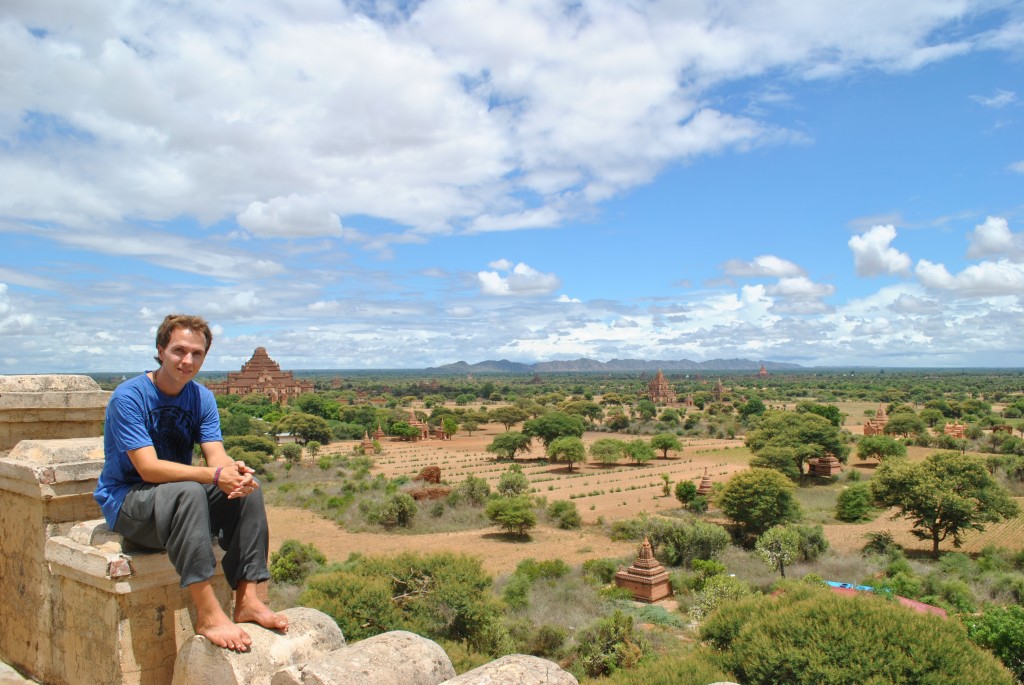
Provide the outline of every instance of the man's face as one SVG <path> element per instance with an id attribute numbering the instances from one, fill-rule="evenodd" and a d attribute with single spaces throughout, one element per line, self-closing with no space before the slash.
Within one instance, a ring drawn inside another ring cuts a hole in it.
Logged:
<path id="1" fill-rule="evenodd" d="M 167 347 L 157 349 L 161 362 L 161 374 L 179 384 L 183 385 L 192 379 L 199 371 L 205 359 L 206 351 L 206 340 L 202 333 L 196 332 L 188 328 L 177 328 L 172 331 Z"/>

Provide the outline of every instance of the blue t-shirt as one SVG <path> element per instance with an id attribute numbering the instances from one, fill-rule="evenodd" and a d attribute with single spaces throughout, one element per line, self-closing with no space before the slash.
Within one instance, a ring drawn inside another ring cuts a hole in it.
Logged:
<path id="1" fill-rule="evenodd" d="M 114 391 L 106 408 L 104 444 L 105 461 L 94 495 L 102 510 L 108 526 L 113 530 L 123 501 L 133 486 L 143 482 L 126 452 L 152 445 L 160 459 L 191 465 L 194 445 L 222 440 L 219 416 L 214 395 L 206 388 L 192 380 L 175 397 L 160 391 L 145 373 L 119 385 Z"/>

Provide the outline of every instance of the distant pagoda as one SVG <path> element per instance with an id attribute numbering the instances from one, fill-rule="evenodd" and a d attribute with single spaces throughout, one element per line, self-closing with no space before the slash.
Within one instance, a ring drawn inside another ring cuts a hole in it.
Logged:
<path id="1" fill-rule="evenodd" d="M 280 366 L 270 358 L 264 347 L 257 347 L 249 361 L 244 364 L 239 372 L 228 372 L 226 381 L 205 383 L 214 394 L 227 395 L 240 395 L 261 394 L 276 402 L 285 405 L 300 394 L 314 392 L 314 383 L 310 381 L 295 379 L 291 371 L 281 371 Z"/>
<path id="2" fill-rule="evenodd" d="M 671 388 L 667 380 L 660 369 L 659 370 L 648 386 L 648 395 L 651 401 L 657 404 L 669 404 L 676 402 L 676 394 Z"/>

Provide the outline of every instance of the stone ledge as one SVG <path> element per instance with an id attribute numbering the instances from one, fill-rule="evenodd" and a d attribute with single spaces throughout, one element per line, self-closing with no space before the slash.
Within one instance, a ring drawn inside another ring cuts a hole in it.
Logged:
<path id="1" fill-rule="evenodd" d="M 46 541 L 45 554 L 51 573 L 118 595 L 166 586 L 177 586 L 181 580 L 164 551 L 133 547 L 118 534 L 109 530 L 101 518 L 74 525 L 66 536 L 53 536 Z M 219 563 L 225 553 L 214 544 L 214 550 Z"/>
<path id="2" fill-rule="evenodd" d="M 22 440 L 4 457 L 0 459 L 0 489 L 7 490 L 26 496 L 44 499 L 63 496 L 88 494 L 93 491 L 103 466 L 103 440 L 99 437 L 46 440 Z"/>

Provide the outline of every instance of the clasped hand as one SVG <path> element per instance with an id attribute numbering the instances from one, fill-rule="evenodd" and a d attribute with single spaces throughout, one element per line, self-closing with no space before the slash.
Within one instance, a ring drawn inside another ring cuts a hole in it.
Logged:
<path id="1" fill-rule="evenodd" d="M 231 465 L 223 468 L 219 480 L 220 488 L 226 493 L 229 500 L 247 496 L 259 488 L 259 483 L 252 475 L 256 472 L 242 461 L 236 461 Z"/>

